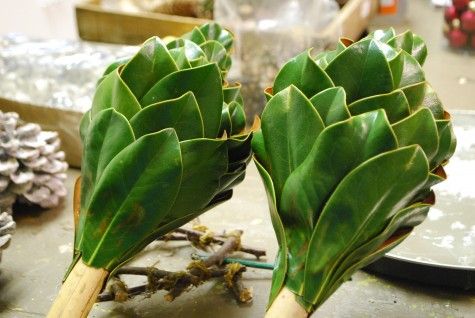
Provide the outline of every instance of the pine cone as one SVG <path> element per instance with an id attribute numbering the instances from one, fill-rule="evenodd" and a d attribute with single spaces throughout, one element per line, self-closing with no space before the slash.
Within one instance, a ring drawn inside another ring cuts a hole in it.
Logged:
<path id="1" fill-rule="evenodd" d="M 8 247 L 11 239 L 11 237 L 14 232 L 16 227 L 16 223 L 13 220 L 11 215 L 6 212 L 2 212 L 1 214 L 0 212 L 0 262 L 2 255 L 2 251 Z"/>
<path id="2" fill-rule="evenodd" d="M 32 123 L 26 123 L 22 121 L 17 113 L 12 112 L 4 113 L 0 111 L 0 208 L 4 210 L 11 210 L 12 205 L 18 200 L 23 203 L 36 204 L 44 208 L 49 208 L 57 206 L 59 202 L 67 193 L 64 183 L 68 166 L 64 160 L 65 156 L 64 151 L 59 151 L 60 141 L 57 132 L 47 131 L 42 131 L 39 125 Z"/>

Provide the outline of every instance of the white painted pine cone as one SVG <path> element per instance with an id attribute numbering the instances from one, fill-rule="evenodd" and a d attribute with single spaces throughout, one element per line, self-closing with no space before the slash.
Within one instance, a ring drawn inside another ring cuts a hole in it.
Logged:
<path id="1" fill-rule="evenodd" d="M 0 208 L 10 209 L 16 200 L 39 205 L 44 208 L 55 207 L 66 194 L 64 183 L 68 166 L 64 160 L 66 155 L 60 150 L 60 140 L 56 132 L 48 131 L 42 131 L 39 125 L 32 123 L 24 123 L 15 112 L 4 113 L 0 111 Z"/>

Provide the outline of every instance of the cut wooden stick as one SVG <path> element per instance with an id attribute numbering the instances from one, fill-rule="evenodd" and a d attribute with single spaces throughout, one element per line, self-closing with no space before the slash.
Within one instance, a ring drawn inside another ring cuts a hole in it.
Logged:
<path id="1" fill-rule="evenodd" d="M 307 318 L 308 314 L 304 308 L 298 303 L 294 294 L 288 289 L 284 286 L 266 313 L 265 318 L 281 318 L 285 317 L 300 318 Z"/>
<path id="2" fill-rule="evenodd" d="M 81 259 L 77 263 L 62 286 L 59 293 L 52 306 L 48 314 L 47 318 L 78 318 L 87 317 L 109 273 L 104 269 L 99 269 L 87 266 Z"/>

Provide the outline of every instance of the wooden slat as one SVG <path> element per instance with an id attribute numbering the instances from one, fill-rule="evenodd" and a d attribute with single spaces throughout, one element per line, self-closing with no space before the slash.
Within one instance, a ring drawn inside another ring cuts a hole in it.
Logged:
<path id="1" fill-rule="evenodd" d="M 54 108 L 44 107 L 5 99 L 0 97 L 0 110 L 4 112 L 14 111 L 18 113 L 21 119 L 27 122 L 33 122 L 39 124 L 43 130 L 48 130 L 57 131 L 61 140 L 61 149 L 66 153 L 66 160 L 71 166 L 76 167 L 80 166 L 82 150 L 82 146 L 79 134 L 79 124 L 83 114 L 83 113 L 66 110 L 61 110 Z"/>

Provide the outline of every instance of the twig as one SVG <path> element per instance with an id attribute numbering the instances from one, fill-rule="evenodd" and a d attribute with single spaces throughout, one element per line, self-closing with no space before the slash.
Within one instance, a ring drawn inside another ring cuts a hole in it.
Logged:
<path id="1" fill-rule="evenodd" d="M 241 231 L 236 231 L 226 239 L 218 250 L 205 259 L 191 262 L 186 271 L 178 272 L 171 272 L 158 269 L 154 267 L 122 267 L 116 271 L 115 275 L 142 275 L 148 277 L 148 283 L 130 288 L 126 288 L 124 283 L 121 287 L 112 285 L 110 290 L 102 293 L 98 296 L 97 301 L 108 301 L 117 299 L 116 291 L 118 291 L 129 298 L 140 294 L 149 293 L 153 293 L 159 290 L 165 290 L 169 292 L 165 297 L 169 302 L 191 288 L 198 286 L 210 278 L 223 277 L 228 274 L 228 267 L 225 269 L 217 267 L 222 264 L 227 254 L 237 250 L 240 246 L 240 241 Z M 250 297 L 243 297 L 243 288 L 240 284 L 234 292 L 240 302 Z M 235 281 L 233 277 L 233 285 L 236 284 L 242 273 L 245 269 L 233 275 L 236 279 Z M 240 289 L 239 293 L 235 292 Z"/>
<path id="2" fill-rule="evenodd" d="M 200 239 L 204 234 L 203 232 L 182 228 L 177 228 L 174 232 L 186 235 L 187 239 L 191 242 L 199 246 Z M 252 248 L 240 245 L 242 246 L 237 250 L 248 254 L 253 255 L 258 259 L 261 257 L 266 256 L 266 251 Z M 211 243 L 222 245 L 224 244 L 225 240 L 220 238 L 212 237 L 210 239 Z M 161 240 L 166 240 L 166 236 L 159 238 Z"/>

